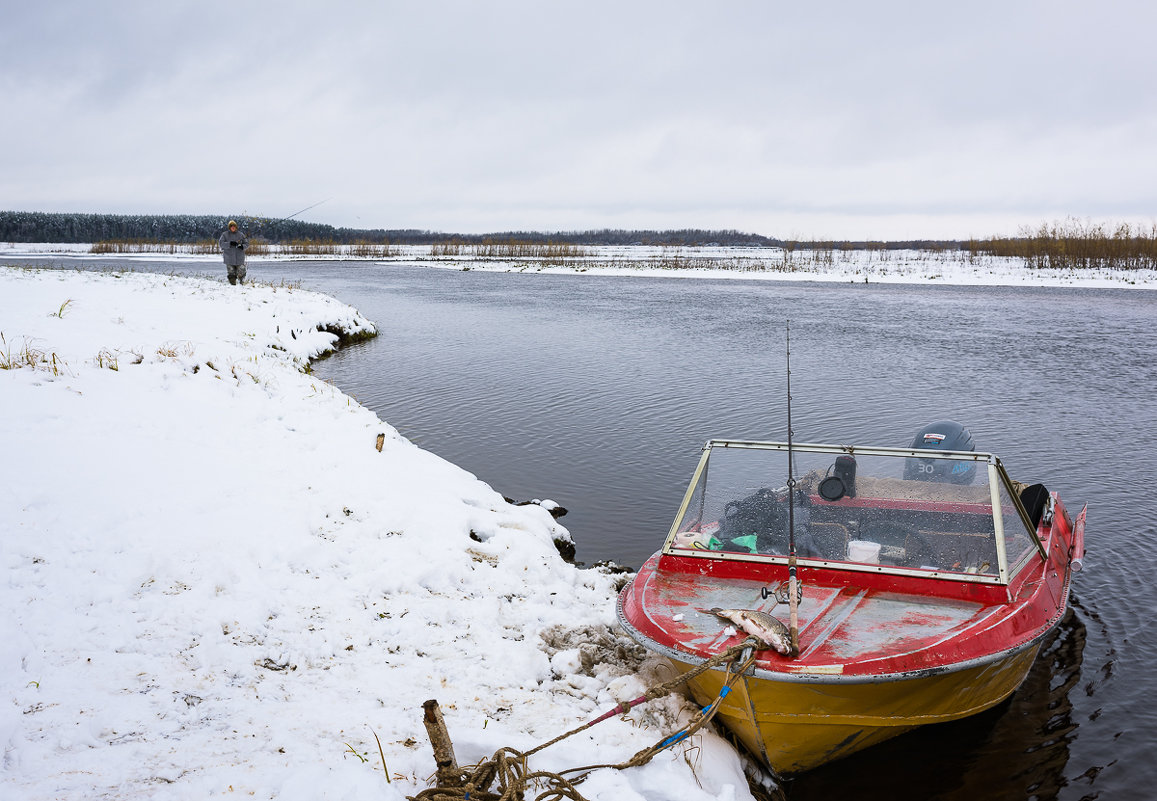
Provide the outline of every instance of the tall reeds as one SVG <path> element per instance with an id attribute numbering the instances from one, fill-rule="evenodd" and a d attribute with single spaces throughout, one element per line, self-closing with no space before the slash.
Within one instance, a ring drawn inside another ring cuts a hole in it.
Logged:
<path id="1" fill-rule="evenodd" d="M 374 242 L 367 240 L 358 240 L 349 244 L 342 244 L 333 239 L 296 239 L 283 244 L 274 244 L 259 236 L 252 236 L 246 249 L 247 255 L 256 256 L 275 254 L 286 254 L 296 256 L 334 256 L 361 259 L 387 258 L 396 255 L 396 250 L 387 242 Z M 122 240 L 105 240 L 94 243 L 89 250 L 94 254 L 122 254 L 143 253 L 209 255 L 221 252 L 217 240 L 209 239 L 190 243 L 166 242 L 144 239 L 126 239 Z"/>
<path id="2" fill-rule="evenodd" d="M 441 242 L 437 242 L 431 245 L 431 256 L 438 258 L 451 258 L 461 256 L 466 244 L 460 240 L 455 239 Z"/>
<path id="3" fill-rule="evenodd" d="M 193 243 L 180 243 L 172 241 L 161 241 L 153 239 L 119 239 L 98 241 L 91 246 L 90 253 L 97 254 L 157 253 L 166 254 L 197 254 L 217 251 L 217 243 L 214 239 Z"/>
<path id="4" fill-rule="evenodd" d="M 347 247 L 345 254 L 353 258 L 386 258 L 396 255 L 396 249 L 391 247 L 389 241 L 381 242 L 372 242 L 368 240 L 362 239 L 354 242 Z"/>
<path id="5" fill-rule="evenodd" d="M 971 240 L 968 244 L 969 253 L 1020 258 L 1028 268 L 1137 270 L 1157 268 L 1157 223 L 1151 224 L 1148 229 L 1127 223 L 1107 224 L 1083 221 L 1070 217 L 1061 222 L 1043 223 L 1037 228 L 1023 226 L 1017 237 L 996 237 L 984 240 Z"/>
<path id="6" fill-rule="evenodd" d="M 431 256 L 437 258 L 467 258 L 479 260 L 532 260 L 546 265 L 566 263 L 588 257 L 588 251 L 582 246 L 569 243 L 552 241 L 540 242 L 506 239 L 485 239 L 481 242 L 467 243 L 457 239 L 431 244 Z"/>

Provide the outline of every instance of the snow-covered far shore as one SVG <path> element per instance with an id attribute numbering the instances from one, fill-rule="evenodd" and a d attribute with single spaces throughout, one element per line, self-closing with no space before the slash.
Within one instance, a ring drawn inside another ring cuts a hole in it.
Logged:
<path id="1" fill-rule="evenodd" d="M 484 255 L 487 249 L 464 246 L 452 256 L 433 246 L 389 245 L 387 256 L 357 256 L 358 246 L 338 246 L 333 252 L 302 255 L 287 247 L 269 246 L 268 254 L 250 257 L 250 263 L 271 263 L 304 260 L 368 260 L 382 265 L 399 264 L 458 270 L 716 279 L 843 282 L 903 284 L 1157 289 L 1157 270 L 1028 268 L 1020 258 L 979 255 L 950 250 L 786 250 L 779 248 L 705 246 L 701 247 L 583 246 L 579 256 L 555 255 L 511 257 Z M 89 244 L 28 244 L 0 243 L 0 258 L 50 256 L 83 264 L 87 260 L 115 259 L 130 267 L 134 262 L 164 260 L 183 263 L 206 263 L 207 270 L 220 269 L 220 255 L 193 253 L 194 247 L 112 254 L 93 253 Z"/>
<path id="2" fill-rule="evenodd" d="M 335 346 L 335 330 L 366 333 L 374 324 L 333 298 L 300 289 L 128 272 L 89 272 L 0 267 L 0 421 L 5 458 L 0 461 L 0 557 L 5 580 L 0 586 L 0 797 L 18 799 L 373 798 L 398 801 L 427 787 L 435 765 L 422 720 L 423 701 L 439 700 L 461 765 L 475 763 L 507 745 L 524 751 L 594 718 L 670 676 L 663 662 L 640 651 L 615 629 L 614 597 L 621 576 L 567 564 L 554 544 L 570 537 L 542 505 L 514 506 L 474 476 L 413 444 L 338 389 L 308 374 L 308 360 Z M 702 732 L 637 769 L 597 771 L 580 789 L 588 799 L 750 799 L 739 755 L 718 736 Z M 531 758 L 531 768 L 549 770 L 625 761 L 687 721 L 695 707 L 670 695 L 610 719 Z"/>

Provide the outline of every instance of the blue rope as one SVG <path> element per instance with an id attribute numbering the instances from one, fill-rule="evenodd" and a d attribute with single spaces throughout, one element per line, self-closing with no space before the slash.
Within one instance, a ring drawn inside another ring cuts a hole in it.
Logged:
<path id="1" fill-rule="evenodd" d="M 682 731 L 670 737 L 659 745 L 659 749 L 663 749 L 675 744 L 688 736 L 689 731 Z M 728 695 L 732 688 L 728 686 L 723 686 L 716 701 L 700 710 L 705 713 Z"/>

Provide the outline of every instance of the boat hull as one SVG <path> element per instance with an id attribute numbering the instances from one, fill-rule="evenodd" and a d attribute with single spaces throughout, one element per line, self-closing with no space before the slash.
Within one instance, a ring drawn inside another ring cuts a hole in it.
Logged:
<path id="1" fill-rule="evenodd" d="M 995 456 L 945 452 L 930 461 L 947 476 L 979 459 L 988 465 L 963 485 L 918 478 L 930 459 L 913 451 L 816 445 L 793 449 L 778 443 L 709 441 L 663 548 L 648 560 L 618 596 L 619 622 L 637 643 L 670 659 L 686 677 L 691 694 L 705 707 L 716 702 L 718 719 L 758 758 L 779 774 L 796 774 L 842 758 L 920 726 L 965 718 L 992 708 L 1013 694 L 1026 678 L 1042 644 L 1065 614 L 1072 575 L 1083 553 L 1084 509 L 1074 521 L 1059 498 L 1040 485 L 1015 485 Z M 791 629 L 793 648 L 762 648 L 739 681 L 723 665 L 700 673 L 697 668 L 768 630 L 782 634 Z M 791 491 L 768 488 L 766 476 L 792 475 L 797 463 L 804 479 Z M 913 467 L 918 477 L 898 479 L 902 459 L 904 475 Z"/>
<path id="2" fill-rule="evenodd" d="M 849 755 L 922 725 L 965 718 L 993 707 L 1011 695 L 1025 679 L 1040 647 L 1039 643 L 984 664 L 953 671 L 878 682 L 806 682 L 777 680 L 760 671 L 743 678 L 723 701 L 717 715 L 749 751 L 781 775 L 799 773 Z M 687 682 L 696 701 L 706 706 L 718 696 L 726 676 L 722 671 L 708 671 Z M 679 672 L 688 672 L 694 665 L 672 659 Z"/>

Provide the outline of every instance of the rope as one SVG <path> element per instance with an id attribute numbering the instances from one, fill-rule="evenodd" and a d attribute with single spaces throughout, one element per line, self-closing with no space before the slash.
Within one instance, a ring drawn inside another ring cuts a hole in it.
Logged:
<path id="1" fill-rule="evenodd" d="M 680 676 L 649 689 L 644 695 L 633 701 L 623 703 L 610 712 L 525 752 L 505 747 L 461 776 L 461 785 L 429 788 L 407 799 L 414 801 L 523 801 L 529 785 L 543 783 L 546 788 L 535 801 L 586 801 L 576 788 L 593 771 L 605 768 L 620 770 L 644 765 L 660 752 L 691 736 L 709 723 L 735 683 L 755 663 L 755 650 L 764 645 L 753 636 L 744 641 L 714 656 Z M 624 763 L 592 765 L 558 772 L 540 771 L 527 772 L 527 759 L 534 754 L 617 714 L 624 714 L 635 705 L 667 695 L 679 686 L 707 671 L 726 663 L 731 663 L 723 688 L 711 704 L 701 709 L 683 728 L 659 742 L 640 751 Z M 571 778 L 565 777 L 570 774 L 578 774 Z M 489 789 L 497 782 L 495 790 Z"/>

